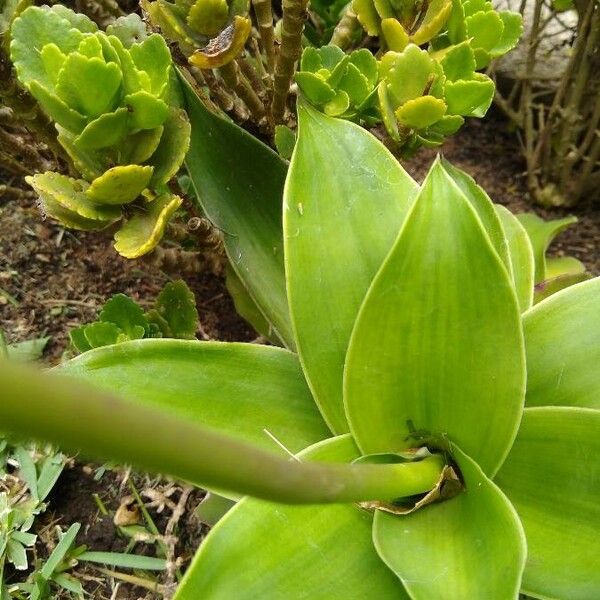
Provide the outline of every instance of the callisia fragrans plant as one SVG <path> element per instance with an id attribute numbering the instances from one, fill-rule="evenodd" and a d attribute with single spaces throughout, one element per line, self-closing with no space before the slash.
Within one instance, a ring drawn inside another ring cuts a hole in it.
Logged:
<path id="1" fill-rule="evenodd" d="M 375 138 L 352 122 L 333 119 L 302 103 L 299 107 L 299 136 L 285 184 L 282 231 L 289 328 L 276 327 L 289 349 L 248 344 L 175 340 L 137 340 L 92 350 L 61 366 L 56 374 L 36 375 L 2 363 L 0 417 L 6 429 L 50 439 L 92 455 L 127 461 L 201 484 L 238 502 L 211 530 L 175 594 L 177 600 L 251 598 L 511 600 L 523 592 L 532 597 L 589 600 L 600 597 L 600 380 L 594 367 L 600 357 L 599 278 L 570 286 L 532 306 L 535 265 L 530 238 L 515 216 L 492 202 L 467 174 L 438 159 L 420 187 Z M 253 296 L 263 315 L 277 314 L 267 299 Z"/>
<path id="2" fill-rule="evenodd" d="M 160 240 L 170 218 L 183 201 L 168 190 L 166 184 L 179 170 L 189 144 L 190 126 L 184 110 L 179 108 L 178 87 L 172 67 L 170 53 L 164 39 L 158 34 L 147 35 L 144 23 L 135 15 L 119 18 L 103 32 L 88 18 L 57 4 L 52 7 L 30 7 L 14 20 L 11 30 L 11 55 L 19 80 L 32 94 L 46 113 L 55 121 L 59 140 L 82 178 L 76 179 L 52 171 L 26 178 L 38 194 L 43 211 L 67 227 L 85 230 L 102 229 L 120 220 L 126 219 L 115 235 L 115 248 L 123 257 L 136 258 L 152 250 Z"/>

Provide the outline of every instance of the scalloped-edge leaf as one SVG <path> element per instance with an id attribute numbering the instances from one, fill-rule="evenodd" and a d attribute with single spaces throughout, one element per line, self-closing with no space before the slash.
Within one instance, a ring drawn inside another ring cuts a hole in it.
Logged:
<path id="1" fill-rule="evenodd" d="M 114 247 L 118 253 L 127 258 L 138 258 L 154 249 L 161 239 L 169 220 L 182 203 L 182 198 L 167 192 L 159 196 L 154 200 L 144 206 L 145 213 L 138 211 L 114 234 L 115 242 Z"/>
<path id="2" fill-rule="evenodd" d="M 429 95 L 425 95 L 408 101 L 399 107 L 395 112 L 395 116 L 402 125 L 417 129 L 423 129 L 432 125 L 443 117 L 446 112 L 447 107 L 444 101 Z"/>
<path id="3" fill-rule="evenodd" d="M 86 120 L 81 114 L 71 108 L 57 96 L 50 92 L 36 81 L 32 81 L 29 87 L 30 92 L 39 103 L 42 109 L 50 118 L 70 131 L 74 133 L 79 133 L 83 131 L 86 126 Z"/>
<path id="4" fill-rule="evenodd" d="M 111 297 L 104 305 L 99 316 L 100 321 L 105 322 L 113 323 L 130 339 L 141 339 L 149 330 L 149 325 L 140 306 L 131 298 L 124 294 L 120 293 Z"/>
<path id="5" fill-rule="evenodd" d="M 131 202 L 137 198 L 148 185 L 155 169 L 151 166 L 129 165 L 120 165 L 112 168 L 108 170 L 99 177 L 93 180 L 89 187 L 85 192 L 86 196 L 94 202 L 104 205 L 121 205 Z"/>
<path id="6" fill-rule="evenodd" d="M 303 598 L 313 600 L 344 600 L 370 598 L 381 600 L 409 600 L 403 586 L 376 554 L 371 539 L 372 514 L 354 505 L 318 505 L 302 507 L 277 504 L 245 498 L 222 518 L 203 542 L 173 600 L 196 600 L 201 597 L 209 597 L 213 600 L 253 600 L 257 599 L 288 600 Z M 349 436 L 340 436 L 317 444 L 300 453 L 299 459 L 323 462 L 350 462 L 358 456 L 358 451 Z"/>
<path id="7" fill-rule="evenodd" d="M 155 304 L 155 308 L 159 315 L 167 321 L 172 337 L 179 339 L 194 339 L 199 326 L 199 318 L 196 306 L 196 300 L 194 295 L 183 280 L 176 280 L 178 281 L 168 282 L 158 296 Z"/>
<path id="8" fill-rule="evenodd" d="M 45 44 L 52 43 L 56 44 L 64 55 L 75 51 L 84 36 L 82 32 L 75 28 L 67 19 L 60 15 L 58 9 L 46 7 L 29 7 L 14 21 L 11 30 L 11 58 L 15 66 L 19 80 L 28 88 L 33 81 L 43 88 L 51 88 L 52 84 L 44 65 L 40 52 Z"/>
<path id="9" fill-rule="evenodd" d="M 406 515 L 394 515 L 377 510 L 374 520 L 373 537 L 375 546 L 380 556 L 402 581 L 413 600 L 460 600 L 473 599 L 515 600 L 518 596 L 527 550 L 526 540 L 518 514 L 499 488 L 487 477 L 473 460 L 453 445 L 453 456 L 456 460 L 465 483 L 465 489 L 452 499 L 432 504 Z"/>
<path id="10" fill-rule="evenodd" d="M 69 227 L 86 230 L 104 228 L 121 216 L 119 208 L 100 206 L 90 201 L 85 192 L 89 184 L 83 180 L 74 179 L 58 173 L 48 172 L 25 178 L 27 182 L 32 186 L 38 195 L 43 209 L 48 214 Z"/>
<path id="11" fill-rule="evenodd" d="M 181 109 L 171 108 L 169 112 L 169 116 L 163 124 L 164 130 L 158 147 L 147 162 L 154 166 L 154 172 L 149 185 L 154 189 L 161 185 L 166 183 L 177 174 L 183 162 L 190 145 L 191 133 L 191 127 L 190 122 L 185 111 Z"/>
<path id="12" fill-rule="evenodd" d="M 83 149 L 98 149 L 110 147 L 120 142 L 127 133 L 129 127 L 130 117 L 128 108 L 122 107 L 111 113 L 106 113 L 96 118 L 87 125 L 76 139 L 75 143 Z"/>
<path id="13" fill-rule="evenodd" d="M 528 557 L 523 577 L 522 593 L 536 598 L 570 600 L 589 600 L 600 598 L 600 571 L 599 567 L 600 547 L 600 462 L 600 411 L 580 408 L 541 407 L 525 409 L 520 430 L 512 449 L 496 478 L 496 482 L 514 505 L 523 523 L 528 545 Z M 591 370 L 596 363 L 587 362 Z"/>

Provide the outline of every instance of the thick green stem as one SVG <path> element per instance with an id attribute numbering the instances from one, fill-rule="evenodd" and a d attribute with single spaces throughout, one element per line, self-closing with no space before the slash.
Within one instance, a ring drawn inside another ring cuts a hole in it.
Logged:
<path id="1" fill-rule="evenodd" d="M 3 360 L 0 364 L 0 422 L 4 430 L 53 442 L 68 450 L 81 452 L 90 457 L 128 463 L 141 468 L 163 473 L 201 485 L 223 489 L 284 503 L 344 503 L 374 500 L 388 501 L 429 491 L 437 484 L 444 466 L 443 457 L 434 455 L 417 462 L 383 465 L 359 465 L 316 463 L 287 460 L 277 455 L 160 411 L 142 406 L 98 390 L 75 380 L 52 374 L 46 374 Z M 158 377 L 161 373 L 149 374 L 148 385 L 152 385 L 152 377 Z"/>
<path id="2" fill-rule="evenodd" d="M 307 11 L 308 0 L 282 0 L 282 7 L 283 15 L 281 33 L 281 43 L 275 67 L 274 82 L 274 92 L 271 112 L 275 124 L 283 121 L 285 115 L 286 103 L 296 64 L 301 55 L 302 34 Z"/>
<path id="3" fill-rule="evenodd" d="M 256 93 L 252 88 L 244 76 L 240 72 L 237 62 L 234 60 L 219 68 L 219 72 L 224 81 L 227 85 L 246 105 L 253 117 L 256 123 L 260 123 L 265 115 L 265 107 Z"/>

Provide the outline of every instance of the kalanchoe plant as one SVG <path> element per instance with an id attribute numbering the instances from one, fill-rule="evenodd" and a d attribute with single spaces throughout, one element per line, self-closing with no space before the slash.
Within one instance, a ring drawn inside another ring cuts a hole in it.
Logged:
<path id="1" fill-rule="evenodd" d="M 128 258 L 141 256 L 154 248 L 160 239 L 169 219 L 183 201 L 171 193 L 165 185 L 179 170 L 189 143 L 190 129 L 185 112 L 179 107 L 169 51 L 162 37 L 156 34 L 148 36 L 143 23 L 136 15 L 120 18 L 103 33 L 90 19 L 60 5 L 28 8 L 12 25 L 11 54 L 20 82 L 31 92 L 43 109 L 56 123 L 59 140 L 83 178 L 77 180 L 51 171 L 27 179 L 38 194 L 44 212 L 68 227 L 87 230 L 104 228 L 126 216 L 126 220 L 115 235 L 117 251 Z"/>
<path id="2" fill-rule="evenodd" d="M 75 350 L 81 353 L 100 347 L 137 339 L 154 338 L 194 339 L 199 326 L 195 297 L 183 280 L 167 283 L 156 299 L 153 308 L 146 312 L 131 298 L 123 294 L 117 294 L 105 303 L 99 314 L 98 320 L 72 329 L 69 333 L 71 342 Z"/>
<path id="3" fill-rule="evenodd" d="M 178 43 L 183 53 L 190 58 L 191 63 L 201 68 L 212 68 L 221 67 L 229 63 L 242 51 L 251 31 L 251 23 L 248 17 L 249 0 L 176 0 L 172 2 L 165 0 L 142 0 L 141 4 L 155 25 L 161 29 L 168 38 Z"/>
<path id="4" fill-rule="evenodd" d="M 422 146 L 433 147 L 440 146 L 446 137 L 456 132 L 464 122 L 464 117 L 483 117 L 492 103 L 495 87 L 489 76 L 475 72 L 485 67 L 493 58 L 503 55 L 515 46 L 521 34 L 521 15 L 508 11 L 496 12 L 489 2 L 473 0 L 435 0 L 431 2 L 411 1 L 400 3 L 383 0 L 355 0 L 353 7 L 368 35 L 378 35 L 382 52 L 378 72 L 378 102 L 373 102 L 375 83 L 367 75 L 368 85 L 357 77 L 351 68 L 330 47 L 306 49 L 296 80 L 305 97 L 327 114 L 359 121 L 364 110 L 367 114 L 363 124 L 370 125 L 382 121 L 389 136 L 402 155 L 409 156 Z M 317 52 L 329 57 L 326 67 L 319 66 Z"/>
<path id="5" fill-rule="evenodd" d="M 299 71 L 295 74 L 295 79 L 304 96 L 312 103 L 328 115 L 374 123 L 379 120 L 376 109 L 376 86 L 378 79 L 378 62 L 368 49 L 357 50 L 347 54 L 336 46 L 329 45 L 318 48 L 310 47 L 304 50 Z"/>
<path id="6" fill-rule="evenodd" d="M 600 323 L 593 307 L 600 299 L 600 278 L 574 285 L 532 307 L 534 263 L 529 237 L 515 216 L 493 204 L 469 176 L 438 159 L 420 189 L 381 144 L 354 123 L 329 118 L 303 104 L 299 109 L 299 137 L 286 181 L 282 232 L 289 327 L 277 330 L 299 353 L 273 347 L 213 342 L 138 340 L 89 351 L 59 369 L 120 395 L 120 399 L 54 375 L 38 376 L 1 363 L 2 396 L 0 415 L 5 428 L 62 442 L 65 446 L 163 471 L 220 490 L 239 501 L 210 532 L 175 596 L 179 600 L 210 598 L 308 598 L 516 599 L 520 591 L 539 598 L 590 600 L 599 596 L 600 452 L 600 380 L 592 367 L 599 358 Z M 275 294 L 254 298 L 264 315 L 278 314 Z M 238 259 L 242 269 L 267 262 L 257 250 Z M 277 291 L 277 270 L 257 271 Z M 262 242 L 274 258 L 276 246 L 263 229 Z M 268 160 L 258 154 L 257 169 Z"/>

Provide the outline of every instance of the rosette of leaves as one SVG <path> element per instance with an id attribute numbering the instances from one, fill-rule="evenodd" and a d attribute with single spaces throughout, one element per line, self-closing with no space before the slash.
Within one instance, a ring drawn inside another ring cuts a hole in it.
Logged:
<path id="1" fill-rule="evenodd" d="M 315 106 L 330 116 L 352 119 L 359 119 L 372 123 L 379 120 L 376 109 L 376 87 L 378 79 L 378 63 L 369 50 L 363 48 L 346 55 L 338 46 L 327 45 L 320 48 L 309 47 L 304 50 L 299 71 L 295 75 L 296 82 L 305 97 Z"/>
<path id="2" fill-rule="evenodd" d="M 533 306 L 533 252 L 526 232 L 512 213 L 496 207 L 470 177 L 443 161 L 436 161 L 420 188 L 376 139 L 361 128 L 299 104 L 299 140 L 287 175 L 279 237 L 284 247 L 285 270 L 252 273 L 286 292 L 291 350 L 253 344 L 159 340 L 140 340 L 92 351 L 61 366 L 58 373 L 44 375 L 0 363 L 0 416 L 5 429 L 49 439 L 90 455 L 136 464 L 226 492 L 236 504 L 209 533 L 174 596 L 177 600 L 273 598 L 459 600 L 472 599 L 517 600 L 520 593 L 537 598 L 591 600 L 600 596 L 599 477 L 600 379 L 594 366 L 600 357 L 599 278 L 577 284 Z M 436 503 L 420 503 L 450 462 L 462 482 L 450 498 L 441 487 Z M 261 312 L 274 315 L 274 293 L 260 299 Z M 278 261 L 270 236 L 263 236 L 264 255 Z M 65 378 L 65 374 L 87 380 L 88 385 Z M 249 264 L 253 256 L 240 256 L 240 263 Z"/>
<path id="3" fill-rule="evenodd" d="M 405 1 L 393 0 L 353 0 L 352 6 L 362 26 L 369 36 L 380 36 L 390 50 L 401 51 L 410 43 L 420 45 L 428 42 L 441 31 L 448 19 L 453 9 L 453 0 L 409 0 Z"/>
<path id="4" fill-rule="evenodd" d="M 487 66 L 492 60 L 505 54 L 516 46 L 523 31 L 522 16 L 518 13 L 510 11 L 495 11 L 492 2 L 482 0 L 454 0 L 451 14 L 447 24 L 447 30 L 436 44 L 457 44 L 466 40 L 474 51 L 477 69 L 481 69 Z"/>
<path id="5" fill-rule="evenodd" d="M 433 147 L 441 145 L 446 137 L 456 132 L 464 122 L 464 117 L 483 117 L 491 104 L 495 89 L 493 81 L 485 75 L 475 72 L 476 63 L 472 47 L 466 42 L 432 54 L 411 43 L 401 52 L 390 51 L 383 56 L 380 65 L 380 82 L 378 87 L 379 107 L 384 124 L 389 135 L 402 149 L 403 155 L 409 155 L 422 146 Z"/>
<path id="6" fill-rule="evenodd" d="M 172 3 L 165 0 L 142 0 L 141 5 L 154 24 L 159 27 L 168 38 L 177 42 L 184 54 L 190 58 L 190 62 L 200 68 L 218 68 L 230 62 L 242 51 L 251 31 L 251 22 L 248 16 L 249 0 L 176 0 Z"/>
<path id="7" fill-rule="evenodd" d="M 102 229 L 126 216 L 127 220 L 115 235 L 117 252 L 133 259 L 152 250 L 161 238 L 169 219 L 181 203 L 181 199 L 169 193 L 165 185 L 179 170 L 189 144 L 190 128 L 185 112 L 179 108 L 171 85 L 172 71 L 170 53 L 162 37 L 156 34 L 148 36 L 140 17 L 133 15 L 119 19 L 102 33 L 90 19 L 60 5 L 28 8 L 14 22 L 12 28 L 11 56 L 20 81 L 32 94 L 46 113 L 55 121 L 60 143 L 72 159 L 82 178 L 74 179 L 50 171 L 27 179 L 38 194 L 44 212 L 70 228 L 86 230 Z"/>
<path id="8" fill-rule="evenodd" d="M 140 305 L 127 295 L 117 294 L 107 301 L 101 310 L 97 321 L 72 329 L 69 334 L 72 345 L 80 354 L 92 349 L 138 339 L 153 338 L 194 339 L 199 326 L 199 319 L 194 295 L 183 280 L 167 283 L 157 298 L 153 307 L 146 313 Z"/>

